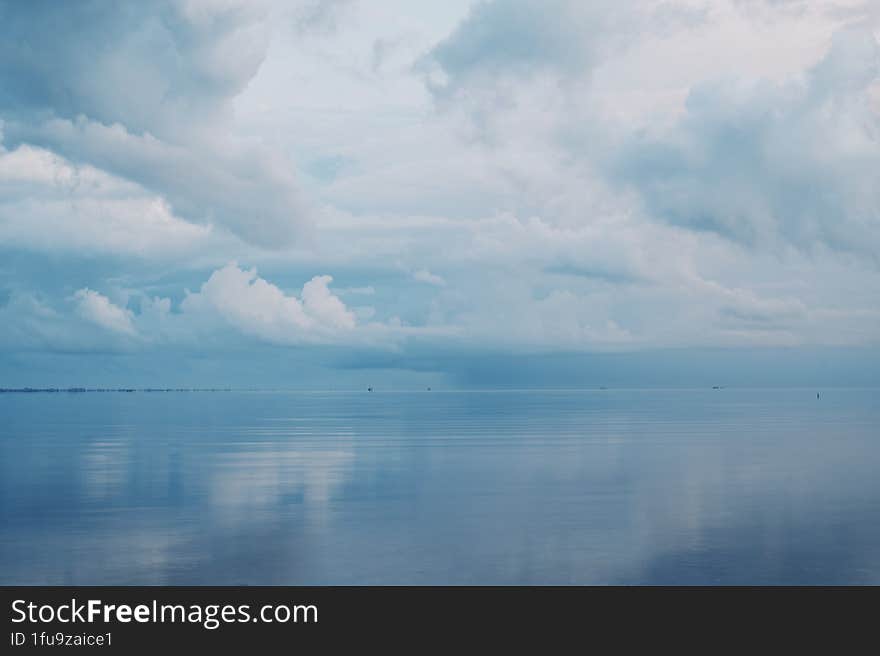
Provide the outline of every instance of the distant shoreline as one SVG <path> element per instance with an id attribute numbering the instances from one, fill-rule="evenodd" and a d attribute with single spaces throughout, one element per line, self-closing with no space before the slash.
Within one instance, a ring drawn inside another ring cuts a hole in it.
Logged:
<path id="1" fill-rule="evenodd" d="M 812 394 L 827 390 L 849 390 L 880 391 L 880 387 L 870 386 L 832 386 L 828 387 L 796 386 L 713 386 L 665 387 L 611 387 L 603 386 L 562 388 L 558 387 L 508 388 L 448 388 L 414 389 L 388 388 L 374 391 L 399 394 L 420 393 L 521 393 L 525 394 L 540 393 L 603 393 L 626 392 L 691 392 L 698 391 L 721 392 L 725 390 L 789 390 L 808 391 Z M 6 388 L 0 387 L 0 394 L 44 394 L 125 393 L 296 393 L 309 394 L 332 393 L 348 394 L 371 391 L 363 388 L 310 389 L 304 388 L 282 388 L 278 387 L 266 388 L 206 387 L 69 387 L 26 387 Z"/>
<path id="2" fill-rule="evenodd" d="M 87 388 L 81 387 L 59 388 L 37 388 L 25 387 L 23 388 L 0 388 L 0 394 L 5 393 L 133 393 L 138 392 L 153 393 L 166 392 L 164 393 L 177 392 L 229 392 L 236 391 L 231 388 Z"/>

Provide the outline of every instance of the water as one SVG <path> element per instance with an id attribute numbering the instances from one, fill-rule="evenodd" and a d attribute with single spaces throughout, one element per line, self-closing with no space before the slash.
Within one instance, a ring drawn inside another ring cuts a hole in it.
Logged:
<path id="1" fill-rule="evenodd" d="M 809 390 L 729 390 L 349 393 L 117 393 L 0 395 L 0 584 L 749 584 L 880 583 L 880 392 L 874 390 Z"/>

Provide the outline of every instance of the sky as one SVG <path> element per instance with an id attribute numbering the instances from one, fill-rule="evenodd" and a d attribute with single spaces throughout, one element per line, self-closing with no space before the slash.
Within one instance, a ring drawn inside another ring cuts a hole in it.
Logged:
<path id="1" fill-rule="evenodd" d="M 880 385 L 880 4 L 870 0 L 445 0 L 278 0 L 146 0 L 139 3 L 0 1 L 0 387 L 98 385 L 280 387 L 315 389 L 519 386 Z"/>

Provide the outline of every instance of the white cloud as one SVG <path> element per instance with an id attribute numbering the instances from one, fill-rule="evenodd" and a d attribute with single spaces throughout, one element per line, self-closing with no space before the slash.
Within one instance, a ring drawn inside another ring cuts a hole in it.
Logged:
<path id="1" fill-rule="evenodd" d="M 81 317 L 112 332 L 130 336 L 134 336 L 137 332 L 133 323 L 133 315 L 131 311 L 113 304 L 107 297 L 91 289 L 84 288 L 75 292 L 73 297 L 77 305 L 77 311 Z"/>
<path id="2" fill-rule="evenodd" d="M 340 334 L 355 329 L 355 315 L 329 290 L 330 276 L 316 276 L 304 285 L 300 298 L 290 295 L 257 275 L 256 269 L 244 270 L 233 262 L 212 274 L 197 293 L 189 293 L 180 305 L 184 315 L 214 312 L 242 332 L 274 343 L 287 344 L 314 342 L 329 342 L 340 338 Z"/>
<path id="3" fill-rule="evenodd" d="M 347 309 L 343 302 L 329 290 L 329 285 L 333 279 L 330 275 L 322 275 L 313 278 L 303 286 L 302 295 L 303 306 L 306 313 L 318 322 L 337 329 L 352 329 L 355 325 L 355 318 L 353 313 Z"/>
<path id="4" fill-rule="evenodd" d="M 426 269 L 422 268 L 413 273 L 413 278 L 417 281 L 439 287 L 446 287 L 446 281 L 440 276 L 432 273 Z"/>
<path id="5" fill-rule="evenodd" d="M 209 227 L 194 225 L 177 217 L 162 197 L 151 194 L 139 186 L 88 165 L 77 165 L 45 149 L 22 145 L 11 151 L 4 149 L 0 143 L 0 239 L 6 244 L 32 250 L 55 252 L 123 254 L 158 259 L 193 254 L 200 250 L 229 248 L 233 239 L 219 235 Z"/>
<path id="6" fill-rule="evenodd" d="M 81 116 L 74 120 L 53 119 L 40 123 L 25 124 L 12 122 L 7 124 L 7 135 L 14 135 L 18 141 L 38 144 L 71 159 L 84 160 L 116 176 L 129 180 L 163 198 L 177 215 L 196 223 L 223 226 L 245 240 L 270 249 L 289 245 L 305 228 L 302 220 L 304 209 L 300 202 L 291 164 L 278 152 L 253 139 L 238 139 L 220 133 L 203 141 L 181 144 L 164 141 L 148 133 L 141 135 L 131 132 L 122 124 L 107 125 Z"/>

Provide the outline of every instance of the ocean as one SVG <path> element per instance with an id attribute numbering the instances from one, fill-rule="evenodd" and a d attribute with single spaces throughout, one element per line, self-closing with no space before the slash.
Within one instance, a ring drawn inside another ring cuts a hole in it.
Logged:
<path id="1" fill-rule="evenodd" d="M 563 390 L 287 392 L 119 392 L 0 394 L 0 584 L 330 585 L 339 584 L 879 584 L 880 575 L 880 391 L 860 389 L 727 389 L 685 390 Z"/>

